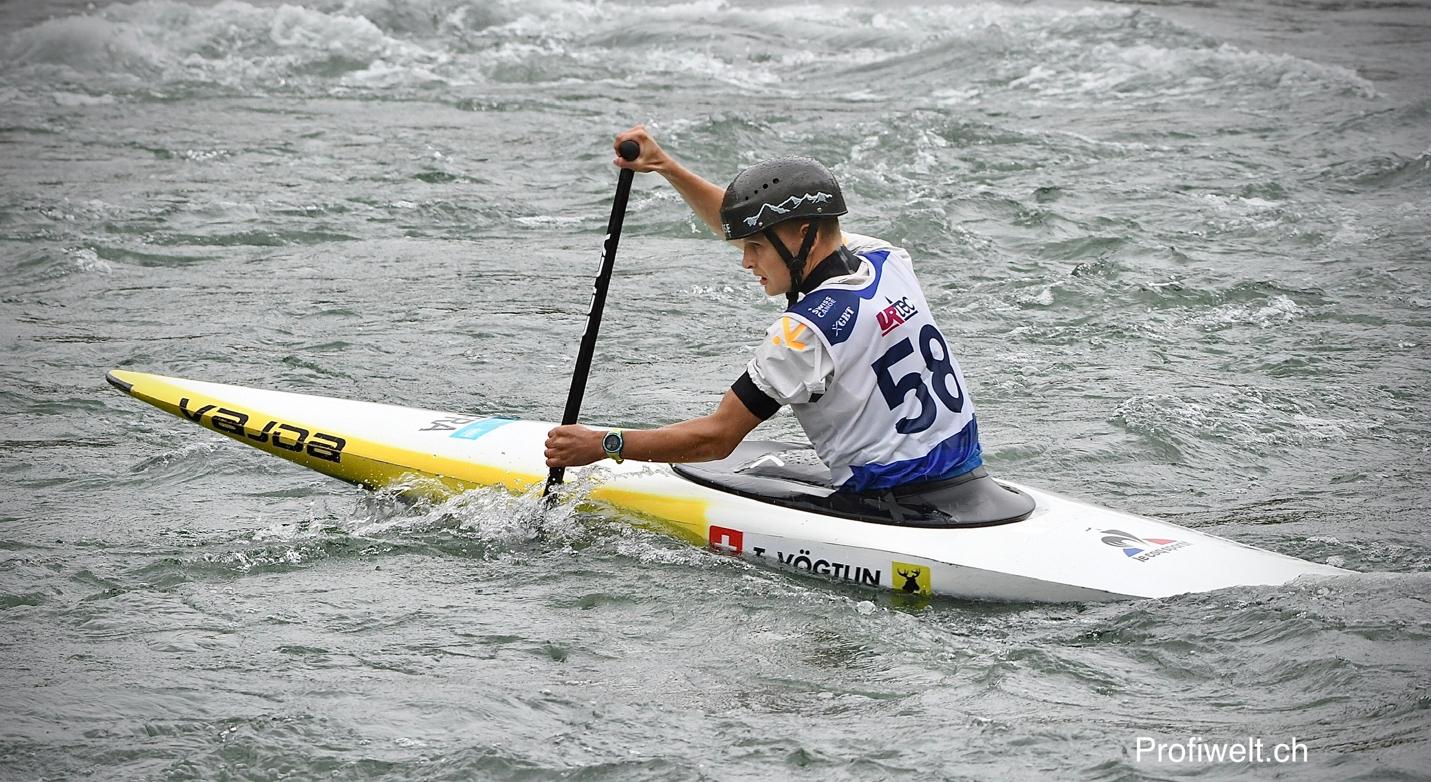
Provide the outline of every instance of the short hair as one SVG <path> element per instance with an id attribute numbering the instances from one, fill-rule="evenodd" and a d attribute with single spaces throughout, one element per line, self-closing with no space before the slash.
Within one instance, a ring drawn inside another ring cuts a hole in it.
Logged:
<path id="1" fill-rule="evenodd" d="M 817 232 L 817 236 L 833 231 L 838 232 L 840 228 L 839 218 L 835 216 L 819 216 L 817 217 L 799 218 L 783 221 L 772 227 L 788 230 L 795 230 L 803 224 L 810 224 Z"/>

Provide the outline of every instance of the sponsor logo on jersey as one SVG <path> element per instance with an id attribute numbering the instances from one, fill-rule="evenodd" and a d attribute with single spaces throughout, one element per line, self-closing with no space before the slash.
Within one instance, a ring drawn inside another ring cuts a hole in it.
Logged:
<path id="1" fill-rule="evenodd" d="M 799 340 L 807 328 L 804 324 L 787 317 L 782 317 L 780 321 L 781 334 L 772 336 L 771 343 L 778 346 L 783 345 L 797 351 L 802 351 L 808 347 L 808 343 Z"/>
<path id="2" fill-rule="evenodd" d="M 710 548 L 716 551 L 732 555 L 739 555 L 743 553 L 743 531 L 712 525 L 708 529 L 708 541 Z"/>
<path id="3" fill-rule="evenodd" d="M 832 296 L 825 296 L 823 300 L 817 306 L 813 308 L 812 313 L 815 317 L 820 318 L 826 317 L 837 302 Z"/>
<path id="4" fill-rule="evenodd" d="M 892 585 L 895 590 L 902 593 L 916 595 L 928 595 L 932 594 L 930 570 L 927 566 L 900 562 L 892 560 L 891 567 L 893 581 Z"/>
<path id="5" fill-rule="evenodd" d="M 908 303 L 908 297 L 903 297 L 897 301 L 892 301 L 887 298 L 889 306 L 877 313 L 877 319 L 882 335 L 886 335 L 918 313 L 917 309 Z"/>
<path id="6" fill-rule="evenodd" d="M 840 336 L 855 314 L 855 310 L 852 306 L 845 309 L 831 327 L 831 330 L 835 336 Z"/>
<path id="7" fill-rule="evenodd" d="M 1113 529 L 1100 530 L 1104 536 L 1101 541 L 1107 545 L 1122 550 L 1126 557 L 1142 562 L 1167 553 L 1191 546 L 1192 542 L 1160 538 L 1141 538 L 1121 530 Z"/>

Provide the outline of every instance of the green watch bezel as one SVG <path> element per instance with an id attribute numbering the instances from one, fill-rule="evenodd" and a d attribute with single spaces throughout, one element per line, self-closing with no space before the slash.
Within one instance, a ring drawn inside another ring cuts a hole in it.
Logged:
<path id="1" fill-rule="evenodd" d="M 621 453 L 624 446 L 624 439 L 621 430 L 611 430 L 602 438 L 602 446 L 606 456 L 619 464 L 625 461 Z M 614 439 L 614 447 L 612 444 Z"/>

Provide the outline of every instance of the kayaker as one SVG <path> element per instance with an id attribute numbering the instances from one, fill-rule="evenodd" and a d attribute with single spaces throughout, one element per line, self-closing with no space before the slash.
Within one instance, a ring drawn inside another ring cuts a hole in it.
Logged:
<path id="1" fill-rule="evenodd" d="M 679 164 L 639 125 L 616 136 L 613 149 L 628 139 L 638 142 L 641 152 L 635 160 L 614 159 L 618 167 L 661 174 L 710 228 L 741 251 L 742 266 L 756 276 L 768 296 L 786 295 L 788 307 L 770 328 L 745 369 L 710 415 L 653 429 L 605 431 L 577 425 L 555 427 L 548 434 L 545 453 L 548 467 L 586 465 L 604 458 L 658 462 L 698 462 L 726 458 L 755 427 L 788 404 L 841 490 L 871 492 L 954 478 L 981 468 L 980 448 L 973 404 L 961 371 L 916 280 L 910 255 L 903 249 L 870 237 L 842 231 L 839 218 L 848 212 L 838 182 L 822 164 L 807 158 L 779 158 L 748 167 L 723 189 Z"/>

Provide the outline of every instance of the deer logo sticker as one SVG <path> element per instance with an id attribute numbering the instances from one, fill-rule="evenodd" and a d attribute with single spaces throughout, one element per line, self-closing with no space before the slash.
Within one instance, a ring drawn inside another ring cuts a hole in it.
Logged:
<path id="1" fill-rule="evenodd" d="M 896 591 L 912 595 L 928 595 L 932 594 L 930 570 L 928 566 L 892 561 L 891 565 L 892 577 L 892 586 Z"/>

